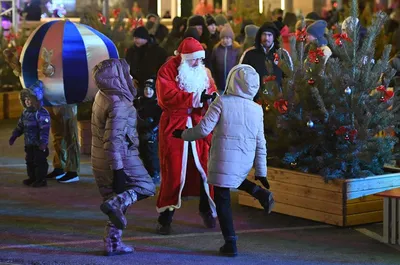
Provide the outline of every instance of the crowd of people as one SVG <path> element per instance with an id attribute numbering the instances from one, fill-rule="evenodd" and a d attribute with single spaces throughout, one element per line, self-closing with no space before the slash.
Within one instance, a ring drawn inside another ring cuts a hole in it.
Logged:
<path id="1" fill-rule="evenodd" d="M 215 228 L 217 216 L 226 243 L 220 248 L 220 253 L 227 256 L 234 256 L 238 253 L 230 203 L 230 188 L 236 188 L 245 191 L 257 199 L 268 214 L 273 209 L 274 201 L 267 178 L 266 149 L 262 107 L 256 103 L 263 77 L 274 74 L 279 85 L 284 77 L 276 58 L 277 53 L 293 67 L 287 43 L 290 35 L 297 29 L 304 29 L 295 16 L 278 9 L 273 11 L 274 21 L 255 26 L 251 20 L 243 21 L 242 31 L 236 37 L 226 16 L 195 15 L 187 19 L 175 16 L 171 32 L 161 25 L 158 15 L 149 14 L 147 24 L 134 30 L 132 47 L 127 50 L 124 58 L 105 60 L 93 68 L 93 77 L 99 90 L 94 100 L 92 118 L 92 170 L 102 198 L 101 211 L 109 217 L 106 227 L 104 239 L 106 255 L 129 254 L 134 250 L 122 242 L 122 231 L 127 227 L 126 212 L 128 207 L 138 201 L 156 195 L 156 185 L 160 184 L 157 200 L 156 209 L 159 214 L 156 232 L 162 235 L 172 234 L 172 222 L 175 211 L 181 207 L 183 197 L 200 197 L 198 210 L 206 228 Z M 48 143 L 50 124 L 51 109 L 44 109 L 41 103 L 43 99 L 42 84 L 38 83 L 21 91 L 21 100 L 25 109 L 10 139 L 10 145 L 24 133 L 28 179 L 24 180 L 24 184 L 34 187 L 46 186 Z M 321 19 L 315 12 L 305 17 L 307 42 L 316 44 L 323 52 L 324 63 L 333 55 L 325 35 L 332 22 Z M 397 71 L 397 83 L 399 79 L 400 35 L 393 44 L 397 52 L 391 63 Z M 342 31 L 351 31 L 353 25 L 363 28 L 359 20 L 350 17 L 341 24 Z M 256 179 L 262 183 L 263 188 L 245 178 L 254 165 Z M 68 179 L 77 177 L 78 160 L 67 171 Z M 59 163 L 60 172 L 55 172 L 50 178 L 64 174 L 64 167 Z M 392 20 L 400 24 L 398 17 L 392 15 Z M 398 25 L 393 34 L 400 34 Z M 59 165 L 54 162 L 55 171 Z"/>

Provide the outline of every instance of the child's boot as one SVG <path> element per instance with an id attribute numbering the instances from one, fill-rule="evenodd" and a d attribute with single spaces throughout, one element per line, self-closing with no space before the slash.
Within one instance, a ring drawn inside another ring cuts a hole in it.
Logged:
<path id="1" fill-rule="evenodd" d="M 123 243 L 121 238 L 122 236 L 122 230 L 118 229 L 110 222 L 108 222 L 105 228 L 104 243 L 104 255 L 107 256 L 119 255 L 128 254 L 132 253 L 134 250 L 132 247 L 128 246 Z"/>
<path id="2" fill-rule="evenodd" d="M 34 187 L 43 187 L 47 186 L 47 182 L 46 177 L 48 169 L 48 165 L 47 161 L 42 163 L 41 163 L 36 167 L 35 172 L 36 181 L 30 186 Z"/>
<path id="3" fill-rule="evenodd" d="M 237 236 L 228 236 L 230 237 L 225 237 L 225 244 L 221 247 L 219 251 L 221 255 L 232 257 L 234 257 L 238 255 L 236 242 L 237 240 Z"/>
<path id="4" fill-rule="evenodd" d="M 127 208 L 129 206 L 137 201 L 137 193 L 133 190 L 128 190 L 124 192 L 117 195 L 102 203 L 100 207 L 101 211 L 109 217 L 110 221 L 114 224 L 116 228 L 121 229 L 126 229 L 127 221 L 125 217 L 124 212 Z"/>
<path id="5" fill-rule="evenodd" d="M 35 182 L 35 166 L 31 164 L 27 164 L 27 169 L 28 179 L 23 180 L 23 184 L 29 186 L 33 183 Z"/>
<path id="6" fill-rule="evenodd" d="M 260 203 L 263 207 L 266 212 L 269 213 L 271 212 L 274 206 L 274 201 L 272 192 L 271 192 L 268 190 L 264 189 L 257 185 L 257 186 L 254 187 L 252 194 Z"/>

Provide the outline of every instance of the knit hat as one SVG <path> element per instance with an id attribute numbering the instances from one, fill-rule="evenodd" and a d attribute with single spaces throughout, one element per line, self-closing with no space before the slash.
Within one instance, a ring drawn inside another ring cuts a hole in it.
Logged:
<path id="1" fill-rule="evenodd" d="M 149 87 L 153 89 L 154 91 L 155 89 L 155 77 L 151 78 L 150 78 L 145 81 L 144 85 L 145 87 Z"/>
<path id="2" fill-rule="evenodd" d="M 250 37 L 255 38 L 256 35 L 258 30 L 259 30 L 259 27 L 255 25 L 247 25 L 244 30 L 245 31 L 245 35 L 246 37 Z"/>
<path id="3" fill-rule="evenodd" d="M 207 26 L 209 26 L 213 24 L 216 24 L 216 22 L 213 16 L 210 15 L 206 15 L 205 17 Z"/>
<path id="4" fill-rule="evenodd" d="M 190 37 L 183 39 L 176 52 L 175 50 L 175 55 L 181 55 L 182 59 L 187 60 L 194 59 L 205 58 L 205 52 L 200 42 L 195 39 L 191 37 Z"/>
<path id="5" fill-rule="evenodd" d="M 215 17 L 216 24 L 217 26 L 224 25 L 227 23 L 228 23 L 228 22 L 225 16 L 220 14 Z"/>
<path id="6" fill-rule="evenodd" d="M 325 37 L 324 36 L 325 30 L 327 26 L 327 25 L 326 21 L 322 20 L 318 20 L 308 26 L 307 30 L 307 33 L 311 35 L 317 39 L 319 45 L 327 45 L 327 41 Z"/>
<path id="7" fill-rule="evenodd" d="M 195 26 L 197 26 L 202 25 L 200 26 L 205 26 L 205 20 L 202 16 L 196 15 L 193 16 L 188 19 L 188 27 Z"/>
<path id="8" fill-rule="evenodd" d="M 234 37 L 234 33 L 232 29 L 229 25 L 225 25 L 222 29 L 220 33 L 220 39 L 224 38 L 225 37 L 231 38 L 233 41 Z"/>
<path id="9" fill-rule="evenodd" d="M 321 19 L 319 15 L 315 12 L 311 12 L 307 14 L 305 18 L 307 20 L 311 20 L 316 21 Z"/>
<path id="10" fill-rule="evenodd" d="M 196 28 L 194 27 L 188 27 L 184 33 L 183 37 L 184 39 L 190 37 L 191 37 L 197 40 L 198 41 L 200 41 L 200 37 Z"/>
<path id="11" fill-rule="evenodd" d="M 353 30 L 353 27 L 356 26 L 356 28 L 359 22 L 359 19 L 355 17 L 355 18 L 351 16 L 347 17 L 342 23 L 342 25 L 341 27 L 343 32 L 343 30 L 347 31 L 345 30 L 351 30 L 349 31 Z"/>
<path id="12" fill-rule="evenodd" d="M 142 27 L 139 27 L 134 30 L 133 37 L 135 37 L 143 39 L 149 40 L 150 38 L 148 31 L 145 27 L 141 26 Z"/>

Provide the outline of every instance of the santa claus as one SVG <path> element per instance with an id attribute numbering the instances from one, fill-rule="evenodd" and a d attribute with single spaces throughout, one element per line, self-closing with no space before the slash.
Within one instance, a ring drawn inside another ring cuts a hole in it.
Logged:
<path id="1" fill-rule="evenodd" d="M 159 105 L 163 110 L 159 126 L 159 151 L 161 171 L 161 184 L 156 208 L 159 213 L 157 232 L 165 235 L 171 233 L 171 224 L 174 211 L 181 207 L 182 198 L 200 196 L 199 211 L 206 227 L 211 228 L 215 227 L 215 220 L 216 214 L 215 205 L 212 198 L 213 194 L 212 187 L 207 184 L 207 166 L 211 135 L 205 138 L 191 142 L 186 142 L 181 139 L 174 138 L 172 133 L 176 129 L 192 128 L 199 123 L 212 100 L 217 96 L 216 87 L 210 72 L 204 65 L 202 61 L 205 57 L 205 52 L 201 44 L 193 38 L 189 37 L 183 40 L 175 53 L 176 55 L 169 60 L 159 69 L 157 78 L 156 87 Z"/>

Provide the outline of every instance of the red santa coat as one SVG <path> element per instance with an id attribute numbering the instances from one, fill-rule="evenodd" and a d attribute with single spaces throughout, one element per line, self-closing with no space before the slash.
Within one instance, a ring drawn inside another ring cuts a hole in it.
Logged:
<path id="1" fill-rule="evenodd" d="M 211 210 L 214 217 L 216 216 L 215 205 L 213 201 L 213 187 L 207 184 L 207 166 L 209 151 L 211 140 L 211 135 L 203 139 L 197 140 L 193 142 L 188 142 L 173 137 L 172 132 L 176 129 L 182 129 L 194 127 L 198 124 L 207 110 L 208 104 L 200 104 L 201 91 L 196 93 L 190 93 L 180 89 L 176 80 L 178 73 L 178 68 L 181 62 L 181 56 L 178 55 L 170 59 L 159 69 L 157 78 L 156 87 L 158 102 L 163 111 L 160 119 L 159 128 L 159 154 L 162 179 L 157 204 L 157 211 L 162 212 L 170 208 L 179 209 L 181 206 L 181 197 L 199 196 L 200 192 L 200 185 L 204 185 L 206 192 L 208 196 Z M 210 94 L 216 92 L 216 86 L 208 71 L 210 83 L 206 93 Z M 189 155 L 189 145 L 190 143 L 193 156 Z"/>

